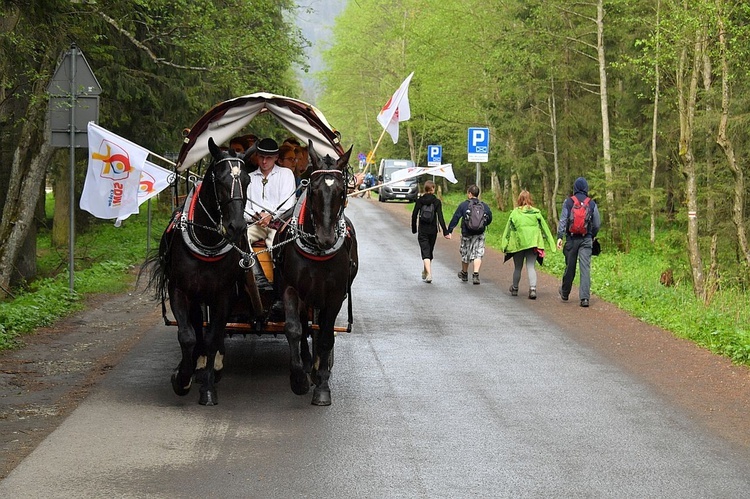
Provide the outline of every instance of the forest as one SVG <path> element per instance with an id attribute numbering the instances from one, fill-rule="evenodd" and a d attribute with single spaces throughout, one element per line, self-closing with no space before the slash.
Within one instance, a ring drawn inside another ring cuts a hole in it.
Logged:
<path id="1" fill-rule="evenodd" d="M 11 284 L 20 285 L 36 275 L 36 233 L 44 221 L 45 188 L 52 188 L 55 202 L 54 219 L 51 225 L 53 246 L 64 247 L 69 239 L 69 148 L 52 148 L 45 128 L 49 82 L 61 56 L 73 43 L 84 55 L 102 88 L 99 106 L 99 125 L 152 151 L 166 155 L 180 148 L 183 129 L 188 128 L 206 111 L 223 100 L 259 91 L 295 96 L 300 90 L 294 69 L 306 69 L 304 50 L 308 43 L 294 23 L 294 0 L 213 1 L 207 0 L 136 0 L 128 2 L 109 0 L 1 0 L 0 5 L 0 197 L 0 299 L 11 295 Z M 87 152 L 84 147 L 76 151 L 75 194 L 74 204 L 77 208 L 85 176 Z M 88 214 L 77 209 L 74 226 L 77 234 L 95 221 Z"/>
<path id="2" fill-rule="evenodd" d="M 585 176 L 600 207 L 609 247 L 626 253 L 642 244 L 667 251 L 674 265 L 661 276 L 667 286 L 677 279 L 692 287 L 696 299 L 708 303 L 719 288 L 746 291 L 750 253 L 747 234 L 748 100 L 748 2 L 725 0 L 599 0 L 576 2 L 561 0 L 508 0 L 497 2 L 470 0 L 361 0 L 350 2 L 336 21 L 332 40 L 324 55 L 328 67 L 320 76 L 325 91 L 319 103 L 331 123 L 344 131 L 344 138 L 366 151 L 374 147 L 382 130 L 374 117 L 410 71 L 415 73 L 408 92 L 412 119 L 401 124 L 401 139 L 394 145 L 386 138 L 377 149 L 376 157 L 406 157 L 424 165 L 428 144 L 443 145 L 443 162 L 453 164 L 462 189 L 475 178 L 475 166 L 467 161 L 467 127 L 490 128 L 490 161 L 482 164 L 482 190 L 492 195 L 499 210 L 511 209 L 520 189 L 528 189 L 555 224 L 561 201 L 569 194 L 576 176 Z"/>
<path id="3" fill-rule="evenodd" d="M 528 188 L 554 227 L 560 205 L 578 175 L 586 176 L 603 215 L 603 243 L 619 276 L 630 254 L 658 268 L 648 279 L 689 290 L 695 301 L 708 306 L 719 296 L 745 297 L 750 274 L 747 210 L 748 126 L 746 122 L 750 7 L 746 2 L 719 0 L 476 1 L 352 0 L 335 20 L 323 57 L 328 67 L 318 74 L 322 93 L 314 104 L 341 133 L 344 145 L 365 153 L 373 149 L 382 131 L 376 120 L 377 113 L 409 73 L 415 72 L 409 90 L 411 119 L 401 124 L 400 140 L 394 145 L 386 135 L 375 156 L 409 158 L 424 165 L 427 145 L 442 144 L 444 163 L 452 163 L 460 183 L 440 186 L 445 195 L 460 193 L 474 180 L 476 166 L 466 159 L 468 127 L 490 128 L 490 161 L 481 164 L 483 197 L 502 213 L 511 209 L 519 191 Z M 137 0 L 129 3 L 110 0 L 1 0 L 0 9 L 0 300 L 35 276 L 37 230 L 51 230 L 52 246 L 64 247 L 69 237 L 68 206 L 77 206 L 86 169 L 86 149 L 76 150 L 75 200 L 68 199 L 67 150 L 51 146 L 45 129 L 49 81 L 61 56 L 73 43 L 84 53 L 102 88 L 99 124 L 155 152 L 167 154 L 179 148 L 183 130 L 217 102 L 260 90 L 295 97 L 301 93 L 297 72 L 308 68 L 304 50 L 310 45 L 295 24 L 294 13 L 317 4 L 299 5 L 292 0 Z M 55 219 L 47 227 L 44 212 L 45 190 L 52 189 Z M 84 231 L 97 221 L 77 209 L 74 229 Z M 271 125 L 258 121 L 258 134 L 270 133 Z M 633 299 L 643 301 L 642 292 L 632 288 Z"/>

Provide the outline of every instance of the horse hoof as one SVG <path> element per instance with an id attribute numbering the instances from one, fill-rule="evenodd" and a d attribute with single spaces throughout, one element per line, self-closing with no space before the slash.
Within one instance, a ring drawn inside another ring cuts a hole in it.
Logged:
<path id="1" fill-rule="evenodd" d="M 297 395 L 304 395 L 308 393 L 310 386 L 309 379 L 307 375 L 303 370 L 299 372 L 292 372 L 290 375 L 290 383 L 292 391 Z"/>
<path id="2" fill-rule="evenodd" d="M 323 406 L 331 406 L 331 397 L 330 390 L 324 390 L 316 388 L 313 394 L 312 405 Z"/>
<path id="3" fill-rule="evenodd" d="M 214 373 L 214 382 L 217 383 L 221 380 L 222 377 L 223 369 L 221 370 L 215 370 Z"/>
<path id="4" fill-rule="evenodd" d="M 199 368 L 194 371 L 193 378 L 193 380 L 198 384 L 203 384 L 205 381 L 206 372 L 205 368 Z"/>
<path id="5" fill-rule="evenodd" d="M 178 372 L 176 369 L 171 376 L 171 382 L 174 392 L 179 396 L 183 396 L 189 393 L 191 386 L 190 381 L 186 387 L 182 386 L 178 379 Z"/>
<path id="6" fill-rule="evenodd" d="M 218 399 L 216 391 L 204 391 L 206 392 L 201 392 L 199 400 L 199 405 L 209 406 L 213 406 L 218 405 Z"/>

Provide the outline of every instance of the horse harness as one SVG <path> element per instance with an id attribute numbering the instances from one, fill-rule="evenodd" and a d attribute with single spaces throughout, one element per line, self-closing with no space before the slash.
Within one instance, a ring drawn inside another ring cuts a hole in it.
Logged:
<path id="1" fill-rule="evenodd" d="M 346 220 L 343 214 L 346 201 L 346 189 L 343 189 L 342 202 L 336 217 L 336 241 L 329 249 L 320 248 L 316 243 L 315 235 L 304 231 L 303 226 L 308 215 L 308 194 L 311 188 L 309 182 L 296 203 L 288 228 L 290 236 L 294 240 L 296 250 L 306 258 L 317 261 L 324 261 L 333 257 L 342 247 L 350 235 L 347 227 Z M 342 171 L 334 169 L 316 170 L 310 175 L 325 174 L 333 174 L 344 175 Z"/>
<path id="2" fill-rule="evenodd" d="M 203 187 L 204 182 L 197 182 L 188 195 L 183 206 L 188 209 L 175 212 L 167 229 L 167 233 L 176 228 L 181 232 L 183 241 L 192 253 L 201 260 L 213 262 L 220 260 L 236 245 L 226 239 L 222 212 L 219 208 L 218 223 L 200 199 L 200 192 Z M 242 158 L 221 158 L 215 162 L 211 175 L 211 181 L 215 199 L 220 208 L 226 204 L 233 202 L 245 202 L 242 186 L 240 179 Z M 232 180 L 229 199 L 220 202 L 216 186 L 215 170 L 218 165 L 224 162 L 230 163 L 230 173 Z M 221 235 L 222 239 L 219 243 L 212 245 L 204 244 L 195 233 L 195 227 L 215 232 Z M 195 222 L 194 217 L 197 205 L 201 207 L 214 227 L 206 226 Z"/>

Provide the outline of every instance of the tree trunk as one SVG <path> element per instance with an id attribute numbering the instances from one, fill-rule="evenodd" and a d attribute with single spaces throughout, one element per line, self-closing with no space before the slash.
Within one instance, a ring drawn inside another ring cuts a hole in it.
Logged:
<path id="1" fill-rule="evenodd" d="M 739 248 L 746 264 L 750 267 L 750 253 L 745 226 L 744 206 L 745 202 L 745 187 L 744 172 L 735 155 L 732 142 L 727 133 L 729 110 L 729 68 L 727 58 L 727 47 L 726 34 L 723 19 L 723 11 L 718 14 L 719 36 L 721 53 L 722 95 L 722 110 L 717 138 L 716 142 L 720 145 L 726 156 L 728 165 L 734 177 L 732 220 L 735 226 Z"/>
<path id="2" fill-rule="evenodd" d="M 554 78 L 551 78 L 551 90 L 550 97 L 548 102 L 550 118 L 550 125 L 552 138 L 553 150 L 554 178 L 553 189 L 548 214 L 556 227 L 560 219 L 557 209 L 557 199 L 560 181 L 559 162 L 558 145 L 557 140 L 558 132 L 556 112 L 556 100 L 555 93 Z"/>
<path id="3" fill-rule="evenodd" d="M 602 132 L 603 162 L 605 182 L 605 192 L 607 203 L 606 210 L 607 208 L 608 220 L 612 235 L 616 243 L 619 241 L 619 230 L 617 226 L 617 221 L 613 188 L 613 174 L 611 152 L 608 100 L 608 94 L 604 40 L 604 22 L 603 24 L 604 13 L 603 0 L 598 0 L 597 5 L 597 17 L 596 21 L 597 29 L 597 48 L 600 83 L 600 102 L 602 122 Z"/>
<path id="4" fill-rule="evenodd" d="M 698 211 L 696 166 L 692 146 L 694 131 L 694 123 L 701 55 L 703 46 L 701 33 L 695 33 L 694 54 L 690 81 L 686 89 L 685 75 L 689 50 L 685 46 L 681 51 L 677 76 L 677 86 L 679 110 L 680 134 L 679 154 L 682 162 L 684 175 L 686 179 L 686 200 L 688 212 L 688 227 L 687 231 L 688 245 L 687 249 L 691 267 L 695 296 L 705 302 L 705 280 L 699 240 L 699 236 L 697 216 Z"/>
<path id="5" fill-rule="evenodd" d="M 62 162 L 56 161 L 52 161 L 57 171 L 53 187 L 54 197 L 55 203 L 53 217 L 53 223 L 51 235 L 51 244 L 53 248 L 61 249 L 67 247 L 69 239 L 70 201 L 70 183 L 69 164 L 66 168 Z M 61 154 L 56 157 L 61 157 Z"/>
<path id="6" fill-rule="evenodd" d="M 16 271 L 15 265 L 34 221 L 36 206 L 40 193 L 40 187 L 44 180 L 46 169 L 53 151 L 49 143 L 44 140 L 45 135 L 39 124 L 44 123 L 44 116 L 46 109 L 46 100 L 41 98 L 46 88 L 47 80 L 41 79 L 35 82 L 32 100 L 15 149 L 11 169 L 11 175 L 0 225 L 0 266 L 0 299 L 5 298 L 9 292 L 10 279 Z"/>
<path id="7" fill-rule="evenodd" d="M 500 183 L 497 173 L 493 171 L 491 174 L 491 182 L 492 190 L 497 208 L 501 211 L 505 211 L 505 204 L 503 194 L 503 190 Z"/>
<path id="8" fill-rule="evenodd" d="M 654 104 L 652 122 L 651 153 L 652 167 L 650 185 L 650 240 L 653 245 L 655 242 L 656 198 L 655 191 L 658 162 L 657 152 L 658 124 L 658 117 L 660 90 L 660 66 L 659 62 L 660 52 L 660 9 L 661 1 L 657 0 L 656 11 L 656 36 L 655 59 L 654 71 L 655 73 Z"/>
<path id="9" fill-rule="evenodd" d="M 510 206 L 515 207 L 515 203 L 519 193 L 520 192 L 519 187 L 519 182 L 517 173 L 513 172 L 510 177 L 511 181 L 511 201 Z"/>

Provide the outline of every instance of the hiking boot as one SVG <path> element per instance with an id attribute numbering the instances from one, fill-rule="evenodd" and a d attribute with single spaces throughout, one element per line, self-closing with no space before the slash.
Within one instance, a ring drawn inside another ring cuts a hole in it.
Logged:
<path id="1" fill-rule="evenodd" d="M 562 301 L 568 301 L 568 294 L 563 293 L 562 288 L 561 286 L 558 291 L 560 297 Z"/>
<path id="2" fill-rule="evenodd" d="M 463 271 L 459 271 L 461 272 L 458 272 L 458 276 L 463 282 L 467 282 L 468 280 L 468 273 Z"/>
<path id="3" fill-rule="evenodd" d="M 472 277 L 472 281 L 474 285 L 478 285 L 480 284 L 479 273 L 474 272 Z"/>
<path id="4" fill-rule="evenodd" d="M 581 299 L 580 304 L 580 306 L 585 308 L 589 307 L 589 300 L 587 299 Z"/>
<path id="5" fill-rule="evenodd" d="M 529 290 L 528 298 L 533 300 L 536 299 L 537 296 L 536 289 L 535 287 L 531 287 Z"/>
<path id="6" fill-rule="evenodd" d="M 421 276 L 421 278 L 423 281 L 426 280 L 428 274 L 426 270 L 423 270 Z"/>
<path id="7" fill-rule="evenodd" d="M 430 283 L 432 282 L 432 278 L 430 274 L 427 274 L 424 280 L 425 283 Z"/>
<path id="8" fill-rule="evenodd" d="M 509 289 L 511 296 L 517 296 L 518 294 L 518 289 L 517 287 L 511 286 Z"/>

